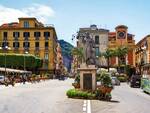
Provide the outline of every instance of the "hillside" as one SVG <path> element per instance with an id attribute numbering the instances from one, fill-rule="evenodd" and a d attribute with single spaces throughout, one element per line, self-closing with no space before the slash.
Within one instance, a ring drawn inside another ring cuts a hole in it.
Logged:
<path id="1" fill-rule="evenodd" d="M 68 69 L 70 72 L 72 59 L 71 52 L 71 51 L 74 46 L 67 42 L 63 40 L 58 40 L 58 42 L 59 42 L 62 49 L 63 60 L 64 64 Z"/>

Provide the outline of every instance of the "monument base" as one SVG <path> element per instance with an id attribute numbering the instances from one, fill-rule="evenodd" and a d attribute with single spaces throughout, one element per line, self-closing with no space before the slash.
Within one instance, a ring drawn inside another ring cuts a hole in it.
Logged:
<path id="1" fill-rule="evenodd" d="M 95 91 L 96 89 L 96 73 L 97 67 L 96 69 L 95 65 L 89 65 L 83 64 L 79 67 L 81 68 L 78 68 L 78 69 L 80 76 L 80 89 L 83 90 L 90 90 Z"/>

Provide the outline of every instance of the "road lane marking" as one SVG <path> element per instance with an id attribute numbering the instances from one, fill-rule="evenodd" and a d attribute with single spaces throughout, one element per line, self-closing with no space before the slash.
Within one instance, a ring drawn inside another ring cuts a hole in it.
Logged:
<path id="1" fill-rule="evenodd" d="M 91 113 L 91 105 L 90 100 L 87 100 L 87 113 Z"/>
<path id="2" fill-rule="evenodd" d="M 83 105 L 83 113 L 91 113 L 91 104 L 90 100 L 84 100 Z"/>
<path id="3" fill-rule="evenodd" d="M 83 113 L 86 113 L 87 108 L 87 104 L 86 100 L 84 100 L 83 105 Z"/>

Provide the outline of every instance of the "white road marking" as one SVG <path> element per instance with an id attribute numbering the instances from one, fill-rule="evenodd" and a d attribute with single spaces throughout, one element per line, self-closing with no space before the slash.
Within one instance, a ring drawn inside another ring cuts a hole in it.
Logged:
<path id="1" fill-rule="evenodd" d="M 83 113 L 86 113 L 87 108 L 87 104 L 86 100 L 84 100 L 83 105 Z"/>
<path id="2" fill-rule="evenodd" d="M 90 100 L 87 100 L 87 113 L 91 113 L 91 105 Z"/>
<path id="3" fill-rule="evenodd" d="M 83 105 L 83 113 L 91 113 L 91 105 L 90 100 L 84 100 Z"/>

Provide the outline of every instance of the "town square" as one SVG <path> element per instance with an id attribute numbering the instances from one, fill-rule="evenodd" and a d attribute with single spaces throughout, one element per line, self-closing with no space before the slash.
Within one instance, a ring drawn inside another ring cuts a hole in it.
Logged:
<path id="1" fill-rule="evenodd" d="M 150 2 L 147 0 L 139 1 L 121 0 L 112 1 L 104 0 L 84 0 L 82 1 L 78 0 L 74 1 L 68 0 L 31 0 L 12 0 L 1 0 L 0 3 L 0 113 L 149 113 L 150 97 L 150 36 L 149 21 L 150 17 L 149 10 L 149 6 Z"/>

